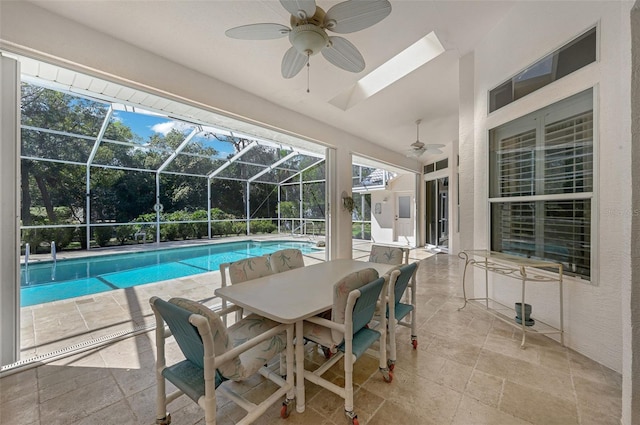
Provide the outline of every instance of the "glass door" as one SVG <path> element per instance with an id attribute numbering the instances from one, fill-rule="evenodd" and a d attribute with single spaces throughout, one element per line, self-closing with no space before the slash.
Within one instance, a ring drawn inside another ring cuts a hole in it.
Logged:
<path id="1" fill-rule="evenodd" d="M 426 181 L 426 242 L 428 246 L 444 250 L 448 250 L 449 234 L 449 196 L 448 177 Z"/>

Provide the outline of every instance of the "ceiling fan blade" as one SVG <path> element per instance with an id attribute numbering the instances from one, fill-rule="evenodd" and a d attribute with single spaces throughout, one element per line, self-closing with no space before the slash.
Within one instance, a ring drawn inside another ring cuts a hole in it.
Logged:
<path id="1" fill-rule="evenodd" d="M 316 4 L 315 0 L 280 0 L 280 2 L 285 9 L 292 15 L 301 19 L 305 19 L 310 18 L 315 14 L 316 10 Z"/>
<path id="2" fill-rule="evenodd" d="M 291 78 L 298 74 L 307 62 L 308 61 L 308 57 L 298 52 L 295 47 L 290 47 L 287 51 L 284 56 L 282 61 L 281 68 L 282 76 L 287 79 Z"/>
<path id="3" fill-rule="evenodd" d="M 321 50 L 322 55 L 331 63 L 340 68 L 350 72 L 359 72 L 365 69 L 365 62 L 363 57 L 356 47 L 353 44 L 343 37 L 329 36 L 330 46 Z"/>
<path id="4" fill-rule="evenodd" d="M 259 23 L 257 24 L 251 24 L 232 28 L 225 31 L 226 36 L 237 39 L 256 40 L 265 40 L 281 38 L 287 36 L 291 30 L 289 27 L 274 23 Z"/>
<path id="5" fill-rule="evenodd" d="M 323 26 L 327 29 L 337 33 L 343 34 L 355 32 L 369 27 L 377 23 L 389 15 L 391 11 L 391 3 L 387 0 L 365 1 L 356 1 L 350 0 L 338 4 L 330 8 L 326 13 Z"/>
<path id="6" fill-rule="evenodd" d="M 427 147 L 424 151 L 430 154 L 436 155 L 444 153 L 443 152 L 443 151 L 437 148 Z"/>
<path id="7" fill-rule="evenodd" d="M 412 149 L 408 151 L 407 150 L 406 156 L 412 158 L 417 158 L 419 157 L 426 152 L 426 149 L 422 148 L 418 148 L 420 149 Z"/>
<path id="8" fill-rule="evenodd" d="M 437 149 L 445 147 L 445 145 L 443 144 L 426 144 L 426 148 L 431 150 L 432 149 Z"/>

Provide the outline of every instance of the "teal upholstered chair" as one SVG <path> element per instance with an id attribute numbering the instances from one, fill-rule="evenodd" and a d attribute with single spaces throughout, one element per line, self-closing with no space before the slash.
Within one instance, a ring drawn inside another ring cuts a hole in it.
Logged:
<path id="1" fill-rule="evenodd" d="M 418 344 L 417 340 L 416 323 L 416 271 L 418 266 L 417 262 L 406 265 L 402 266 L 391 273 L 389 281 L 389 293 L 387 301 L 387 312 L 389 345 L 389 357 L 388 362 L 390 371 L 394 369 L 396 360 L 396 327 L 399 325 L 411 328 L 411 342 L 415 350 Z M 409 287 L 410 291 L 407 296 L 409 303 L 403 302 L 403 297 Z M 403 320 L 410 314 L 410 321 Z"/>
<path id="2" fill-rule="evenodd" d="M 345 414 L 354 425 L 358 424 L 357 416 L 354 411 L 353 396 L 353 369 L 355 361 L 376 341 L 380 341 L 380 370 L 386 382 L 391 382 L 392 378 L 386 365 L 386 332 L 384 320 L 379 330 L 370 329 L 368 325 L 378 308 L 378 301 L 381 297 L 383 305 L 386 301 L 387 277 L 378 277 L 378 272 L 374 269 L 371 268 L 352 273 L 334 284 L 333 304 L 331 320 L 316 316 L 304 321 L 304 337 L 321 345 L 335 349 L 337 353 L 315 371 L 305 371 L 305 378 L 345 398 Z M 344 358 L 344 387 L 340 387 L 320 377 L 341 358 Z M 384 316 L 384 311 L 378 312 Z"/>
<path id="3" fill-rule="evenodd" d="M 407 247 L 378 245 L 374 244 L 371 248 L 369 259 L 370 262 L 380 263 L 394 265 L 408 264 L 409 249 Z"/>
<path id="4" fill-rule="evenodd" d="M 270 255 L 270 260 L 271 268 L 274 273 L 278 273 L 289 270 L 305 266 L 302 252 L 298 249 L 284 249 L 275 252 Z"/>
<path id="5" fill-rule="evenodd" d="M 239 423 L 248 424 L 255 420 L 280 398 L 287 396 L 279 414 L 284 417 L 288 416 L 290 401 L 294 398 L 293 367 L 288 368 L 286 381 L 264 365 L 284 350 L 287 356 L 288 364 L 293 366 L 293 325 L 280 324 L 253 314 L 246 317 L 227 329 L 219 316 L 235 311 L 235 306 L 217 313 L 197 302 L 180 298 L 172 298 L 168 302 L 153 296 L 150 303 L 156 317 L 156 338 L 157 358 L 156 362 L 157 396 L 156 424 L 166 425 L 172 421 L 166 405 L 185 394 L 205 410 L 205 425 L 216 425 L 216 391 L 224 391 L 225 397 L 235 402 L 249 413 Z M 242 381 L 258 373 L 274 382 L 278 386 L 270 397 L 257 405 L 245 399 L 224 384 L 225 380 Z M 165 339 L 170 336 L 174 337 L 185 359 L 171 365 L 166 365 L 165 354 Z M 165 379 L 171 382 L 179 390 L 167 395 Z"/>

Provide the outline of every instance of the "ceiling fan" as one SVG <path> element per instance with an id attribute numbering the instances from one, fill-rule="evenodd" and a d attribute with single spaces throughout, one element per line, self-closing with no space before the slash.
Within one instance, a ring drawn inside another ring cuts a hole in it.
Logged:
<path id="1" fill-rule="evenodd" d="M 329 36 L 326 30 L 341 34 L 352 33 L 369 27 L 377 23 L 390 14 L 392 6 L 388 0 L 349 0 L 335 5 L 326 12 L 316 5 L 315 0 L 280 0 L 281 5 L 291 14 L 290 22 L 291 28 L 277 23 L 261 23 L 245 25 L 229 29 L 224 33 L 230 38 L 254 40 L 264 40 L 280 38 L 288 35 L 292 47 L 287 50 L 282 60 L 281 73 L 284 78 L 291 78 L 298 74 L 304 65 L 308 65 L 310 56 L 320 53 L 331 63 L 344 70 L 356 73 L 365 69 L 364 58 L 355 46 L 345 38 L 337 36 Z"/>
<path id="2" fill-rule="evenodd" d="M 412 157 L 419 158 L 423 153 L 437 154 L 441 154 L 444 152 L 439 148 L 442 148 L 446 145 L 440 144 L 425 144 L 419 140 L 419 127 L 422 119 L 418 119 L 415 123 L 416 123 L 417 131 L 416 141 L 411 144 L 411 149 L 407 153 L 407 157 Z"/>

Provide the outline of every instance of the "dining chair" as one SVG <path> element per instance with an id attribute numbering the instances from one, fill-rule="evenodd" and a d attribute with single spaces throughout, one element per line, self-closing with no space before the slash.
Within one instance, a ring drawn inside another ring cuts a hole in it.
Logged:
<path id="1" fill-rule="evenodd" d="M 395 265 L 408 264 L 409 250 L 407 247 L 378 245 L 373 244 L 370 251 L 369 262 L 388 264 Z"/>
<path id="2" fill-rule="evenodd" d="M 229 275 L 230 284 L 236 284 L 244 282 L 273 274 L 274 272 L 271 266 L 269 253 L 266 255 L 246 258 L 233 262 L 220 264 L 219 268 L 221 275 L 221 287 L 227 286 L 227 270 Z M 241 309 L 236 312 L 236 320 L 240 320 L 242 315 Z M 222 303 L 223 310 L 228 306 L 227 302 L 223 298 Z M 223 321 L 227 324 L 226 316 Z"/>
<path id="3" fill-rule="evenodd" d="M 305 266 L 302 252 L 298 249 L 284 249 L 275 252 L 270 255 L 270 265 L 274 273 L 278 273 L 289 270 Z"/>
<path id="4" fill-rule="evenodd" d="M 333 285 L 333 303 L 331 320 L 316 316 L 306 319 L 303 328 L 304 337 L 321 345 L 334 348 L 338 352 L 314 371 L 305 370 L 304 378 L 327 389 L 345 399 L 345 414 L 353 425 L 359 425 L 357 416 L 354 411 L 353 396 L 353 365 L 374 342 L 379 341 L 379 368 L 385 382 L 392 382 L 392 377 L 386 364 L 386 329 L 383 310 L 377 312 L 383 316 L 381 330 L 370 329 L 368 325 L 377 309 L 378 299 L 382 297 L 382 306 L 385 302 L 388 276 L 380 277 L 375 269 L 370 268 L 351 273 Z M 341 387 L 321 377 L 325 372 L 340 360 L 344 358 L 344 386 Z"/>
<path id="5" fill-rule="evenodd" d="M 293 325 L 280 324 L 252 313 L 227 329 L 220 317 L 236 310 L 235 306 L 216 313 L 200 303 L 182 298 L 172 298 L 168 302 L 154 296 L 149 300 L 156 319 L 156 377 L 157 381 L 156 424 L 166 425 L 171 423 L 171 417 L 167 410 L 167 405 L 185 394 L 205 410 L 205 425 L 216 425 L 217 391 L 222 392 L 226 398 L 236 403 L 248 413 L 237 424 L 250 424 L 282 397 L 286 397 L 279 414 L 284 418 L 288 417 L 294 396 L 293 363 Z M 244 381 L 257 373 L 275 383 L 278 387 L 262 402 L 255 404 L 234 391 L 225 381 Z M 165 350 L 166 339 L 172 335 L 185 358 L 172 365 L 166 365 Z M 282 351 L 286 352 L 288 368 L 286 380 L 264 365 Z M 176 391 L 166 395 L 166 380 L 178 387 Z"/>
<path id="6" fill-rule="evenodd" d="M 265 276 L 273 274 L 274 272 L 271 266 L 269 255 L 262 255 L 264 256 L 251 257 L 233 262 L 228 264 L 229 277 L 231 284 L 239 283 Z"/>
<path id="7" fill-rule="evenodd" d="M 411 328 L 411 344 L 415 350 L 418 345 L 416 327 L 416 271 L 419 263 L 415 262 L 400 267 L 392 272 L 389 279 L 389 286 L 386 313 L 389 342 L 388 346 L 389 350 L 388 363 L 389 370 L 393 371 L 396 360 L 396 326 L 403 326 Z M 411 288 L 408 297 L 409 304 L 402 302 L 404 296 L 407 288 Z M 403 320 L 410 314 L 410 321 Z"/>
<path id="8" fill-rule="evenodd" d="M 302 253 L 299 249 L 290 248 L 288 249 L 283 249 L 270 254 L 269 259 L 271 268 L 274 273 L 278 273 L 297 268 L 304 267 L 304 261 Z M 280 373 L 284 375 L 286 367 L 286 359 L 281 354 L 280 365 Z"/>

